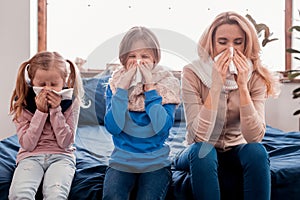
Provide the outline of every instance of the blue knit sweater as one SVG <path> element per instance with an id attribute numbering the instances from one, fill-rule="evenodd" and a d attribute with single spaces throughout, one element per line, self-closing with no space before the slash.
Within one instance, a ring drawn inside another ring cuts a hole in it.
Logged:
<path id="1" fill-rule="evenodd" d="M 115 169 L 122 171 L 134 173 L 142 173 L 156 170 L 170 165 L 169 154 L 170 148 L 165 142 L 169 134 L 169 130 L 173 125 L 176 106 L 175 104 L 169 104 L 161 105 L 162 97 L 158 94 L 156 90 L 151 90 L 144 93 L 145 97 L 145 112 L 138 112 L 128 111 L 128 91 L 120 88 L 117 89 L 115 96 L 108 85 L 106 92 L 106 113 L 104 121 L 105 126 L 112 136 L 115 147 L 110 158 L 109 166 Z"/>

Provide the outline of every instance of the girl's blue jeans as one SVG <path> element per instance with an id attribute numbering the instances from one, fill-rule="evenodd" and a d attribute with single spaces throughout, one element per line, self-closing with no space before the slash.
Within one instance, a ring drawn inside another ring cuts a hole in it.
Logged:
<path id="1" fill-rule="evenodd" d="M 193 144 L 184 150 L 174 161 L 175 168 L 178 170 L 184 170 L 189 172 L 192 190 L 194 199 L 209 200 L 227 199 L 264 200 L 269 200 L 271 191 L 271 180 L 269 158 L 265 148 L 261 143 L 251 143 L 238 145 L 225 152 L 218 152 L 213 145 L 203 142 Z"/>
<path id="2" fill-rule="evenodd" d="M 32 156 L 24 159 L 19 162 L 15 170 L 10 188 L 9 195 L 9 199 L 13 200 L 24 199 L 34 199 L 41 182 L 43 182 L 42 191 L 44 199 L 50 200 L 58 200 L 67 199 L 68 197 L 72 182 L 75 172 L 75 159 L 69 156 L 61 154 L 41 154 L 43 155 Z"/>
<path id="3" fill-rule="evenodd" d="M 133 194 L 136 200 L 161 200 L 165 199 L 169 186 L 171 182 L 171 172 L 169 167 L 166 167 L 155 171 L 143 173 L 131 173 L 119 171 L 112 168 L 108 168 L 105 175 L 103 190 L 103 200 L 126 200 L 131 199 Z"/>

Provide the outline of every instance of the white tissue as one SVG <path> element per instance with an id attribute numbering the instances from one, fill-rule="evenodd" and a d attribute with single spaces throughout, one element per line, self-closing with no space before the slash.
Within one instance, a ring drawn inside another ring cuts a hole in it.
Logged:
<path id="1" fill-rule="evenodd" d="M 72 100 L 73 92 L 73 88 L 67 88 L 69 89 L 64 89 L 58 92 L 54 90 L 52 90 L 53 92 L 61 96 L 62 98 L 62 100 Z"/>
<path id="2" fill-rule="evenodd" d="M 67 88 L 69 89 L 64 89 L 58 92 L 54 90 L 51 91 L 61 96 L 62 98 L 62 100 L 71 100 L 73 95 L 73 88 Z M 41 87 L 33 86 L 33 89 L 36 95 L 37 95 L 41 92 L 44 87 Z"/>
<path id="3" fill-rule="evenodd" d="M 229 70 L 231 74 L 236 74 L 237 76 L 238 72 L 237 69 L 233 62 L 233 61 L 232 59 L 229 65 Z M 231 52 L 230 57 L 231 58 L 233 58 L 234 52 L 234 51 L 233 47 L 228 48 L 230 49 L 230 54 Z"/>
<path id="4" fill-rule="evenodd" d="M 231 47 L 229 48 L 230 52 L 230 58 L 233 58 L 234 52 L 234 51 L 233 47 Z"/>
<path id="5" fill-rule="evenodd" d="M 231 61 L 229 64 L 229 70 L 230 74 L 236 74 L 237 76 L 238 72 L 237 69 L 232 60 Z M 234 50 L 233 47 L 228 48 L 230 49 L 230 58 L 232 58 L 234 54 Z M 221 52 L 221 53 L 217 55 L 214 59 L 216 62 L 219 58 L 224 52 Z"/>
<path id="6" fill-rule="evenodd" d="M 41 91 L 43 88 L 44 87 L 41 87 L 33 86 L 33 89 L 36 95 L 38 95 Z"/>
<path id="7" fill-rule="evenodd" d="M 131 83 L 130 87 L 135 86 L 139 83 L 142 83 L 142 78 L 143 80 L 142 75 L 140 71 L 139 67 L 137 67 L 136 73 L 133 77 L 133 79 Z"/>

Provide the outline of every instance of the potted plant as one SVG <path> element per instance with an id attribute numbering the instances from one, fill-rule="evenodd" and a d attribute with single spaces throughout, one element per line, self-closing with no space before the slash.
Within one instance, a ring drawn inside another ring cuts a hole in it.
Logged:
<path id="1" fill-rule="evenodd" d="M 300 69 L 295 69 L 287 71 L 287 75 L 288 79 L 292 80 L 299 76 L 300 74 Z M 299 87 L 295 89 L 294 89 L 292 93 L 293 95 L 293 99 L 299 98 L 300 96 L 300 87 Z M 285 50 L 288 51 L 286 52 L 293 54 L 300 54 L 300 49 L 289 48 Z M 296 31 L 300 33 L 300 27 L 299 25 L 295 25 L 288 29 L 290 30 L 287 31 L 291 32 Z M 300 114 L 300 108 L 293 113 L 293 115 L 297 115 Z M 297 56 L 292 57 L 297 60 L 300 60 L 300 56 L 295 55 Z M 300 40 L 300 37 L 295 38 L 298 40 Z M 298 10 L 299 15 L 300 17 L 300 10 Z"/>

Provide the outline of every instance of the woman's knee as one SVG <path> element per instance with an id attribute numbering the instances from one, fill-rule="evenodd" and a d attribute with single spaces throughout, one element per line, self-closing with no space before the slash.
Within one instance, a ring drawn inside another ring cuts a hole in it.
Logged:
<path id="1" fill-rule="evenodd" d="M 217 154 L 216 150 L 214 146 L 206 142 L 197 142 L 199 143 L 194 143 L 190 148 L 190 156 L 195 158 L 204 159 L 215 159 L 217 158 Z"/>
<path id="2" fill-rule="evenodd" d="M 243 164 L 245 164 L 250 162 L 255 164 L 255 163 L 260 165 L 264 163 L 268 165 L 269 165 L 269 157 L 267 152 L 265 148 L 262 144 L 258 143 L 248 143 L 247 145 L 246 143 L 240 151 L 240 155 L 242 163 Z"/>
<path id="3" fill-rule="evenodd" d="M 203 165 L 205 166 L 210 165 L 215 165 L 217 162 L 217 154 L 216 150 L 213 145 L 210 144 L 205 142 L 199 142 L 191 145 L 177 156 L 173 163 L 176 169 L 182 170 L 189 171 L 191 166 L 198 166 Z"/>
<path id="4" fill-rule="evenodd" d="M 191 146 L 190 149 L 189 159 L 190 165 L 191 170 L 196 169 L 204 172 L 204 173 L 208 171 L 206 170 L 211 170 L 216 169 L 218 165 L 217 154 L 216 150 L 213 145 L 210 144 L 205 142 L 200 142 L 202 143 L 196 143 Z"/>
<path id="5" fill-rule="evenodd" d="M 242 150 L 242 151 L 246 151 L 245 152 L 244 154 L 250 156 L 254 158 L 261 159 L 268 159 L 268 154 L 264 146 L 260 143 L 250 143 L 246 144 Z M 252 153 L 249 153 L 250 152 Z"/>

